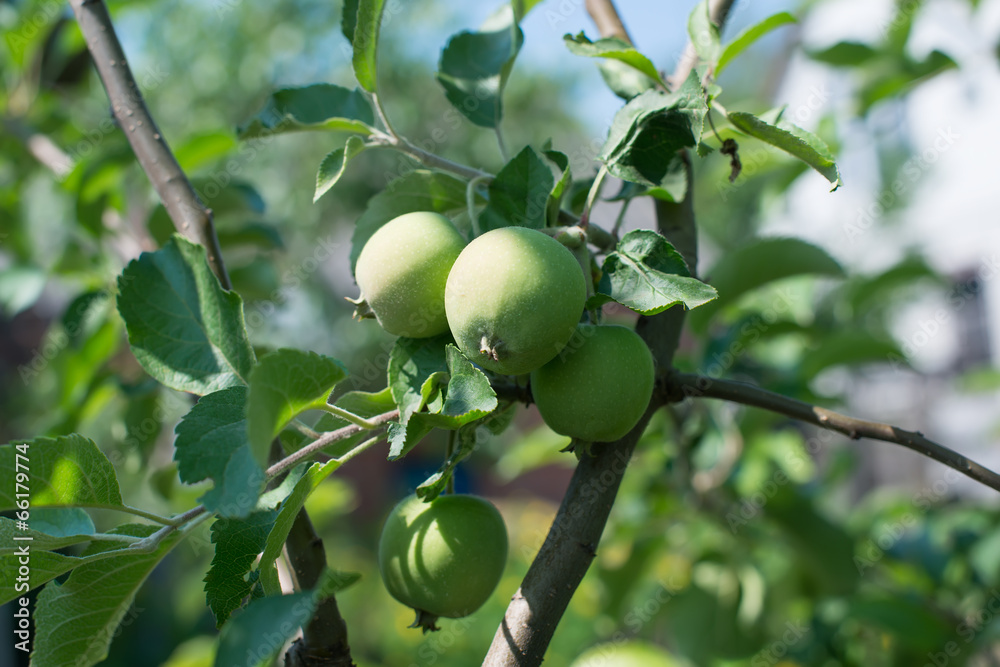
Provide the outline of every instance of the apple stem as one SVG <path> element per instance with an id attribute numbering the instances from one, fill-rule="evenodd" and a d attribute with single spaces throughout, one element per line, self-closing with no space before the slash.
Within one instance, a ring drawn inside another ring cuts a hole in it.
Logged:
<path id="1" fill-rule="evenodd" d="M 466 192 L 466 200 L 468 215 L 469 215 L 473 239 L 479 236 L 481 232 L 479 225 L 478 217 L 475 214 L 475 206 L 476 188 L 482 183 L 491 179 L 487 175 L 482 175 L 471 179 L 467 185 Z"/>
<path id="2" fill-rule="evenodd" d="M 608 173 L 607 164 L 602 164 L 592 184 L 585 203 L 584 208 L 580 217 L 579 226 L 585 229 L 588 224 L 592 208 L 603 184 L 604 180 Z"/>
<path id="3" fill-rule="evenodd" d="M 450 430 L 448 433 L 445 464 L 447 465 L 451 460 L 455 451 L 455 445 L 456 431 Z M 454 469 L 448 471 L 448 478 L 446 484 L 446 493 L 450 494 L 454 494 Z"/>

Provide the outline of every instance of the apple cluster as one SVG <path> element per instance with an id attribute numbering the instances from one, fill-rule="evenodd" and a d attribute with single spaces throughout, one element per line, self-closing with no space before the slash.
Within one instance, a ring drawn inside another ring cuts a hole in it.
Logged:
<path id="1" fill-rule="evenodd" d="M 640 419 L 653 392 L 654 364 L 646 344 L 630 329 L 621 326 L 581 324 L 587 293 L 586 279 L 575 257 L 563 244 L 539 230 L 514 226 L 490 230 L 467 243 L 448 218 L 434 212 L 415 212 L 399 216 L 378 229 L 363 247 L 357 262 L 355 276 L 362 295 L 357 301 L 359 314 L 373 316 L 388 333 L 413 338 L 432 337 L 449 331 L 464 355 L 485 370 L 502 375 L 530 374 L 532 393 L 544 421 L 556 432 L 584 441 L 610 442 L 627 434 Z"/>

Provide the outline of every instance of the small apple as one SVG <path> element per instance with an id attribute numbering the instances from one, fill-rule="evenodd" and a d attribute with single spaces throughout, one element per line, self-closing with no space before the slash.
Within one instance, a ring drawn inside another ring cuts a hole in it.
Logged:
<path id="1" fill-rule="evenodd" d="M 445 306 L 450 329 L 459 347 L 468 358 L 487 370 L 512 375 L 527 373 L 552 359 L 568 341 L 582 313 L 586 295 L 586 284 L 581 268 L 572 254 L 565 246 L 542 232 L 524 227 L 505 227 L 490 231 L 473 240 L 462 252 L 452 268 L 445 290 Z"/>
<path id="2" fill-rule="evenodd" d="M 437 617 L 460 618 L 473 613 L 490 597 L 500 580 L 507 559 L 508 541 L 505 523 L 497 509 L 485 499 L 465 494 L 441 495 L 428 504 L 414 494 L 400 502 L 387 517 L 378 546 L 378 565 L 385 587 L 394 598 L 417 611 L 416 625 L 432 630 Z"/>
<path id="3" fill-rule="evenodd" d="M 415 212 L 399 216 L 379 228 L 364 245 L 357 261 L 355 275 L 361 294 L 360 299 L 351 301 L 358 305 L 358 316 L 373 315 L 385 331 L 395 335 L 413 338 L 431 337 L 449 330 L 444 305 L 445 286 L 449 271 L 466 244 L 463 238 L 447 217 L 431 212 Z"/>
<path id="4" fill-rule="evenodd" d="M 654 362 L 647 345 L 634 331 L 623 326 L 580 324 L 565 348 L 553 359 L 531 374 L 531 389 L 534 400 L 545 423 L 557 433 L 590 442 L 604 442 L 618 440 L 632 429 L 644 413 L 652 395 L 654 383 Z"/>

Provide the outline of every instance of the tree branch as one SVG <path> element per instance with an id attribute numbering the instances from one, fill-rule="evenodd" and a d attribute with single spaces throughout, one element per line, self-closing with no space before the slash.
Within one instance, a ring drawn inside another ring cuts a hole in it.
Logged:
<path id="1" fill-rule="evenodd" d="M 728 380 L 714 379 L 694 374 L 677 373 L 667 379 L 675 399 L 683 397 L 702 397 L 722 399 L 767 410 L 846 435 L 852 439 L 867 438 L 898 444 L 935 460 L 995 490 L 1000 491 L 1000 475 L 948 448 L 924 437 L 920 432 L 911 432 L 887 424 L 856 419 L 833 411 L 778 394 L 747 383 Z"/>
<path id="2" fill-rule="evenodd" d="M 484 667 L 537 667 L 569 602 L 590 565 L 603 532 L 623 474 L 631 458 L 635 445 L 653 413 L 664 401 L 660 392 L 656 392 L 642 420 L 626 437 L 615 443 L 594 445 L 596 455 L 581 458 L 552 526 L 541 549 L 535 558 L 519 590 L 513 597 L 484 662 Z M 694 276 L 697 263 L 697 239 L 694 215 L 690 158 L 685 154 L 689 188 L 681 203 L 656 202 L 657 225 L 663 235 L 681 252 Z M 649 346 L 660 369 L 670 369 L 679 343 L 684 319 L 683 307 L 674 307 L 656 316 L 640 318 L 636 330 Z M 587 0 L 586 6 L 603 37 L 617 36 L 631 43 L 611 0 Z M 732 2 L 723 2 L 725 8 L 717 19 L 722 24 Z"/>
<path id="3" fill-rule="evenodd" d="M 674 71 L 668 81 L 673 89 L 679 88 L 688 77 L 691 71 L 697 63 L 698 57 L 693 44 L 689 40 Z M 718 27 L 720 33 L 736 0 L 710 0 L 709 13 L 710 20 Z"/>
<path id="4" fill-rule="evenodd" d="M 617 442 L 593 444 L 591 455 L 584 455 L 578 464 L 554 521 L 539 552 L 532 563 L 519 589 L 514 595 L 483 664 L 487 667 L 533 667 L 540 664 L 557 626 L 579 584 L 593 560 L 619 487 L 635 446 L 653 414 L 663 403 L 655 396 L 645 414 L 629 434 Z"/>
<path id="5" fill-rule="evenodd" d="M 103 0 L 69 0 L 110 101 L 113 115 L 129 142 L 142 168 L 151 181 L 179 233 L 206 247 L 210 265 L 224 288 L 231 289 L 231 284 L 223 262 L 210 211 L 200 200 L 157 127 L 145 103 L 138 85 L 129 67 L 106 6 Z"/>
<path id="6" fill-rule="evenodd" d="M 319 604 L 311 621 L 303 629 L 303 637 L 292 644 L 286 655 L 289 667 L 309 667 L 321 665 L 325 667 L 354 667 L 349 645 L 346 624 L 339 611 L 335 597 L 331 595 Z M 317 586 L 320 576 L 327 566 L 325 549 L 322 540 L 316 532 L 306 511 L 302 508 L 296 516 L 287 538 L 285 547 L 298 590 L 312 590 Z"/>
<path id="7" fill-rule="evenodd" d="M 617 37 L 632 45 L 632 41 L 620 18 L 612 0 L 586 0 L 585 8 L 597 27 L 602 38 L 611 37 Z"/>

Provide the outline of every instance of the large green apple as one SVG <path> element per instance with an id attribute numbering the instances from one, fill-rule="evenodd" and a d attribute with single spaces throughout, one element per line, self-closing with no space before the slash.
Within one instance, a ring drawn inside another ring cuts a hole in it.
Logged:
<path id="1" fill-rule="evenodd" d="M 527 373 L 552 359 L 568 341 L 582 313 L 586 295 L 586 285 L 581 268 L 569 250 L 556 240 L 537 230 L 521 227 L 506 227 L 490 231 L 475 239 L 464 249 L 452 268 L 445 290 L 445 303 L 448 323 L 458 345 L 466 356 L 484 368 L 502 374 Z"/>
<path id="2" fill-rule="evenodd" d="M 449 330 L 444 305 L 445 284 L 452 266 L 466 244 L 462 236 L 446 217 L 432 212 L 415 212 L 399 216 L 379 228 L 363 247 L 356 264 L 355 277 L 361 292 L 358 311 L 365 315 L 365 304 L 383 328 L 391 334 L 414 338 L 432 337 Z"/>
<path id="3" fill-rule="evenodd" d="M 378 564 L 384 584 L 394 598 L 418 611 L 418 623 L 431 630 L 436 617 L 459 618 L 473 613 L 490 597 L 500 580 L 507 559 L 508 539 L 505 524 L 499 512 L 490 502 L 476 496 L 445 494 L 427 504 L 413 494 L 400 502 L 387 517 L 378 546 Z"/>
<path id="4" fill-rule="evenodd" d="M 572 663 L 571 667 L 682 667 L 685 663 L 679 661 L 664 649 L 648 642 L 633 640 L 628 640 L 618 643 L 611 642 L 594 646 L 581 655 Z"/>
<path id="5" fill-rule="evenodd" d="M 645 411 L 652 394 L 654 382 L 654 365 L 651 353 L 643 340 L 632 330 L 621 326 L 580 324 L 565 348 L 552 360 L 531 374 L 531 391 L 542 417 L 548 426 L 558 433 L 582 440 L 603 442 L 617 440 L 632 429 Z"/>

